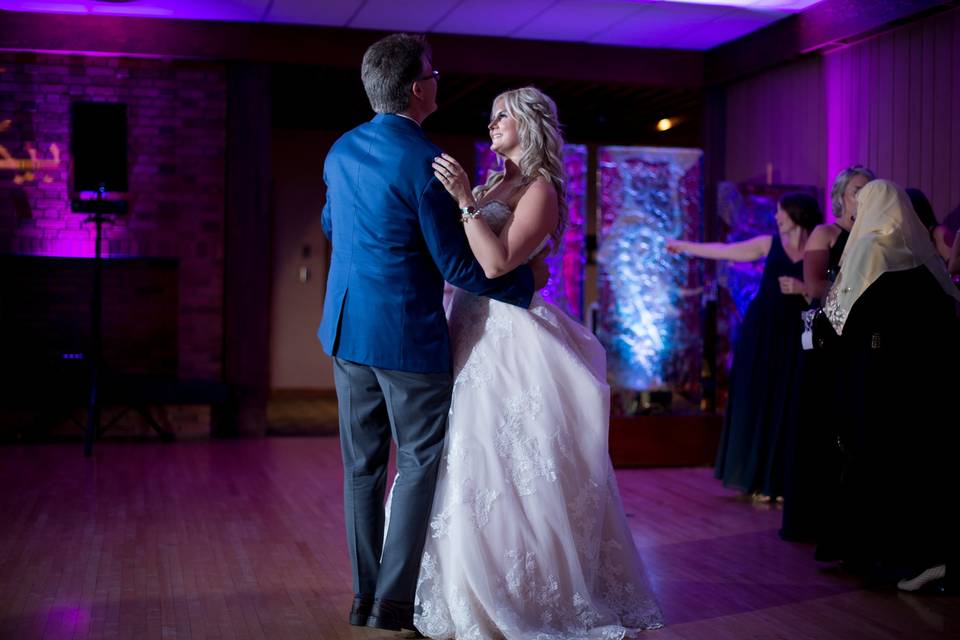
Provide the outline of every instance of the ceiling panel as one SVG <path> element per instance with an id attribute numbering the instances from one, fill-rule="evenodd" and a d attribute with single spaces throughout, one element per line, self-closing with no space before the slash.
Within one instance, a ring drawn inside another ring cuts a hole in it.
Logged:
<path id="1" fill-rule="evenodd" d="M 435 25 L 435 31 L 445 33 L 480 35 L 498 35 L 517 34 L 513 37 L 525 38 L 522 27 L 542 14 L 558 1 L 556 0 L 465 0 L 460 3 L 442 20 Z"/>
<path id="2" fill-rule="evenodd" d="M 442 2 L 435 0 L 367 0 L 347 25 L 352 28 L 400 31 L 427 32 L 459 3 L 455 2 Z"/>
<path id="3" fill-rule="evenodd" d="M 788 15 L 788 13 L 739 9 L 726 6 L 706 5 L 657 3 L 648 5 L 640 11 L 597 34 L 591 39 L 591 43 L 639 47 L 655 47 L 706 50 L 719 43 L 734 39 L 754 29 L 759 28 Z"/>
<path id="4" fill-rule="evenodd" d="M 343 27 L 363 4 L 363 0 L 273 0 L 265 20 L 272 23 L 305 24 L 333 27 Z"/>
<path id="5" fill-rule="evenodd" d="M 0 9 L 17 11 L 112 15 L 294 24 L 381 30 L 456 34 L 645 47 L 662 47 L 704 50 L 737 38 L 789 14 L 815 4 L 818 0 L 383 0 L 97 0 L 0 0 Z"/>
<path id="6" fill-rule="evenodd" d="M 675 48 L 706 50 L 727 42 L 731 41 L 764 27 L 784 17 L 781 12 L 762 11 L 748 11 L 738 10 L 729 12 L 711 23 L 690 29 L 676 41 Z"/>
<path id="7" fill-rule="evenodd" d="M 586 42 L 595 34 L 606 30 L 618 22 L 628 18 L 645 7 L 634 2 L 614 1 L 585 3 L 577 0 L 560 0 L 543 13 L 506 35 L 516 38 L 523 38 L 580 42 Z"/>
<path id="8" fill-rule="evenodd" d="M 269 4 L 269 0 L 191 0 L 187 3 L 183 0 L 138 0 L 134 2 L 105 2 L 93 0 L 0 0 L 0 9 L 20 11 L 149 17 L 258 22 Z"/>
<path id="9" fill-rule="evenodd" d="M 593 35 L 591 43 L 631 46 L 672 48 L 672 43 L 688 29 L 698 29 L 703 25 L 730 11 L 730 7 L 693 5 L 669 3 L 651 3 L 624 19 L 612 24 L 606 29 Z"/>
<path id="10" fill-rule="evenodd" d="M 817 3 L 821 0 L 664 0 L 658 4 L 690 4 L 723 6 L 761 10 L 772 10 L 792 12 L 798 12 Z M 646 0 L 636 0 L 642 2 Z"/>

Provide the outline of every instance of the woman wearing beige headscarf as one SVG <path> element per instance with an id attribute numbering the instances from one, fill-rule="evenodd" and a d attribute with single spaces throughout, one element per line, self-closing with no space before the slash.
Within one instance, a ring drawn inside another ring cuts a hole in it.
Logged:
<path id="1" fill-rule="evenodd" d="M 844 469 L 837 520 L 822 545 L 830 548 L 830 555 L 879 578 L 897 582 L 910 591 L 927 581 L 915 579 L 921 575 L 942 577 L 960 539 L 951 517 L 958 486 L 956 425 L 950 424 L 946 403 L 958 389 L 950 367 L 960 353 L 960 334 L 953 304 L 960 296 L 903 189 L 886 180 L 874 180 L 860 191 L 857 217 L 841 260 L 840 272 L 824 303 L 825 313 L 833 330 L 839 335 L 839 358 L 843 372 L 845 404 L 840 408 Z"/>
<path id="2" fill-rule="evenodd" d="M 858 193 L 860 214 L 853 227 L 841 260 L 841 270 L 836 282 L 829 292 L 824 306 L 826 314 L 837 333 L 842 334 L 845 322 L 854 304 L 883 273 L 907 271 L 923 265 L 948 296 L 960 299 L 960 291 L 953 285 L 942 260 L 930 239 L 929 234 L 913 210 L 906 192 L 894 183 L 886 180 L 873 180 Z"/>

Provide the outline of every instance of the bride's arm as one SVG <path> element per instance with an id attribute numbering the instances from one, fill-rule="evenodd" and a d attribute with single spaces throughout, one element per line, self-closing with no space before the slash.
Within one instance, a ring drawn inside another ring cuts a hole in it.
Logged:
<path id="1" fill-rule="evenodd" d="M 539 178 L 527 188 L 516 207 L 513 216 L 498 236 L 490 228 L 482 218 L 465 219 L 464 224 L 466 235 L 472 251 L 488 278 L 495 278 L 510 272 L 518 266 L 525 263 L 543 239 L 557 227 L 559 214 L 556 190 L 545 178 Z M 435 176 L 458 202 L 459 207 L 476 206 L 476 201 L 470 189 L 468 178 L 459 163 L 446 153 L 434 160 Z"/>
<path id="2" fill-rule="evenodd" d="M 480 217 L 464 222 L 466 233 L 471 249 L 488 278 L 495 278 L 511 271 L 527 261 L 539 244 L 557 227 L 559 214 L 557 193 L 553 186 L 543 178 L 539 178 L 529 186 L 517 204 L 512 219 L 508 222 L 498 237 Z"/>

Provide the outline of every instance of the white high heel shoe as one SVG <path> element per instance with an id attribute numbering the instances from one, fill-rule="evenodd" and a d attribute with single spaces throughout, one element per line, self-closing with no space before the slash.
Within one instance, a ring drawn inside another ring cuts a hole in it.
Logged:
<path id="1" fill-rule="evenodd" d="M 944 578 L 946 571 L 945 564 L 932 567 L 925 570 L 913 578 L 901 580 L 897 583 L 897 588 L 901 590 L 913 592 L 918 590 L 928 583 Z"/>

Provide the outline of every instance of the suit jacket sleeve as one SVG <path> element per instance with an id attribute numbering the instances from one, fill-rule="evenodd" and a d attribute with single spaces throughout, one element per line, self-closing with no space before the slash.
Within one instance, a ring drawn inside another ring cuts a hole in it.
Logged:
<path id="1" fill-rule="evenodd" d="M 524 308 L 529 307 L 534 290 L 533 273 L 527 265 L 522 265 L 508 274 L 494 279 L 486 278 L 481 267 L 474 257 L 464 234 L 455 204 L 449 195 L 436 178 L 431 178 L 420 197 L 418 212 L 421 228 L 429 251 L 446 281 L 464 290 Z"/>

